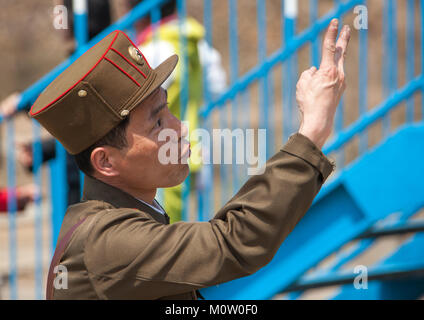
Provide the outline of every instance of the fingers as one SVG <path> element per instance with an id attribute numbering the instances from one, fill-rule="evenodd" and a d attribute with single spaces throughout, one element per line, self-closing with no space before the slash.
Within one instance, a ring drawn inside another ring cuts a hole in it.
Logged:
<path id="1" fill-rule="evenodd" d="M 317 70 L 318 69 L 314 66 L 312 67 L 305 72 L 308 72 L 310 76 L 311 74 L 311 76 L 314 75 Z"/>
<path id="2" fill-rule="evenodd" d="M 349 26 L 345 25 L 343 29 L 337 42 L 336 47 L 336 51 L 335 60 L 338 70 L 340 74 L 344 75 L 344 62 L 347 51 L 348 44 L 350 39 L 350 30 Z"/>
<path id="3" fill-rule="evenodd" d="M 335 65 L 336 42 L 337 38 L 338 30 L 338 23 L 339 25 L 338 19 L 333 19 L 330 24 L 325 35 L 323 44 L 322 59 L 320 68 L 325 67 L 323 68 Z"/>

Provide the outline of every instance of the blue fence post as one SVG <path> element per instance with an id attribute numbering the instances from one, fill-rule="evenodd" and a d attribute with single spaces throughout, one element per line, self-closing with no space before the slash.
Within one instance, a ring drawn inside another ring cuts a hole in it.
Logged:
<path id="1" fill-rule="evenodd" d="M 260 116 L 259 129 L 266 129 L 266 138 L 266 153 L 265 157 L 268 159 L 271 153 L 271 146 L 273 146 L 273 135 L 270 123 L 269 116 L 269 73 L 265 69 L 260 81 L 261 89 L 259 94 L 260 96 Z M 266 10 L 266 2 L 261 0 L 257 0 L 257 13 L 258 35 L 258 61 L 260 65 L 266 60 L 267 54 Z M 261 159 L 259 163 L 265 163 L 266 159 Z M 265 155 L 258 154 L 260 157 Z"/>
<path id="2" fill-rule="evenodd" d="M 385 97 L 387 97 L 395 91 L 397 87 L 397 82 L 398 74 L 397 70 L 398 66 L 397 53 L 397 31 L 396 24 L 397 26 L 396 18 L 397 6 L 395 0 L 385 0 L 384 38 L 385 48 L 383 52 L 384 59 L 383 72 L 383 78 L 385 90 Z M 386 137 L 390 134 L 391 128 L 391 123 L 390 114 L 387 114 L 383 119 L 383 136 Z M 389 68 L 384 68 L 384 66 L 392 66 Z"/>
<path id="3" fill-rule="evenodd" d="M 415 4 L 414 0 L 407 0 L 406 25 L 406 80 L 410 81 L 414 78 L 415 56 Z M 406 119 L 407 123 L 412 123 L 414 120 L 414 97 L 407 100 L 406 107 Z"/>
<path id="4" fill-rule="evenodd" d="M 186 32 L 187 24 L 186 19 L 187 15 L 186 10 L 186 0 L 177 0 L 177 5 L 179 24 L 179 40 L 181 51 L 180 67 L 181 71 L 181 82 L 180 105 L 180 114 L 181 120 L 188 120 L 188 114 L 187 110 L 189 98 L 189 65 L 187 47 L 187 39 Z M 189 204 L 190 186 L 190 181 L 191 175 L 189 174 L 182 186 L 182 198 L 183 202 L 182 211 L 182 221 L 188 221 L 190 208 Z"/>
<path id="5" fill-rule="evenodd" d="M 251 123 L 251 104 L 250 91 L 248 86 L 245 91 L 243 93 L 243 100 L 242 100 L 244 111 L 243 124 L 244 122 L 244 128 L 250 128 L 252 124 Z M 249 164 L 245 164 L 247 165 L 241 167 L 245 170 L 247 170 Z M 245 144 L 246 150 L 248 150 L 246 146 Z M 242 176 L 246 175 L 244 173 Z"/>
<path id="6" fill-rule="evenodd" d="M 88 9 L 87 4 L 88 6 L 87 0 L 73 0 L 74 22 L 74 35 L 76 42 L 76 48 L 80 48 L 85 45 L 88 41 Z"/>
<path id="7" fill-rule="evenodd" d="M 424 0 L 421 0 L 421 75 L 423 78 L 424 74 Z M 423 81 L 422 88 L 422 121 L 424 121 L 424 83 Z"/>
<path id="8" fill-rule="evenodd" d="M 317 36 L 311 43 L 311 64 L 317 68 L 319 67 L 319 59 L 320 45 L 319 36 Z M 318 18 L 319 9 L 318 6 L 318 0 L 310 0 L 309 2 L 310 12 L 309 10 L 309 15 L 310 25 L 314 25 Z"/>
<path id="9" fill-rule="evenodd" d="M 368 29 L 360 29 L 359 32 L 359 112 L 360 116 L 366 114 L 368 107 Z M 361 133 L 359 137 L 359 153 L 360 155 L 364 154 L 368 147 L 368 135 L 366 131 Z M 368 1 L 364 0 L 365 7 Z"/>
<path id="10" fill-rule="evenodd" d="M 336 111 L 335 118 L 334 130 L 336 135 L 343 130 L 344 124 L 344 97 L 342 96 L 338 107 Z M 345 157 L 344 148 L 343 148 L 336 153 L 336 158 L 337 168 L 340 169 L 344 167 L 345 163 Z M 341 13 L 341 0 L 334 0 L 334 3 L 336 7 L 336 16 L 339 20 L 339 26 L 343 25 L 343 19 Z"/>
<path id="11" fill-rule="evenodd" d="M 59 234 L 61 226 L 67 207 L 67 196 L 68 190 L 66 170 L 66 152 L 62 145 L 56 140 L 56 155 L 54 160 L 50 161 L 50 189 L 52 209 L 51 221 L 52 229 L 51 237 L 52 243 L 52 248 L 51 252 L 53 254 Z"/>
<path id="12" fill-rule="evenodd" d="M 289 59 L 288 57 L 283 68 L 283 121 L 283 143 L 290 135 L 294 129 L 293 118 L 295 106 L 295 88 L 297 77 L 297 63 L 296 54 L 294 51 Z M 291 41 L 295 34 L 296 25 L 296 21 L 298 13 L 298 0 L 283 0 L 283 6 L 282 4 L 284 20 L 284 43 L 286 48 L 292 45 Z"/>
<path id="13" fill-rule="evenodd" d="M 158 29 L 161 18 L 161 14 L 160 7 L 157 6 L 152 9 L 150 15 L 153 34 L 153 42 L 158 41 L 159 39 L 159 34 Z M 154 46 L 154 51 L 155 49 L 153 60 L 152 62 L 155 66 L 159 65 L 160 61 L 155 61 L 157 60 L 159 55 L 156 50 L 159 50 L 158 46 Z"/>
<path id="14" fill-rule="evenodd" d="M 239 39 L 238 27 L 237 0 L 229 0 L 229 22 L 230 56 L 230 78 L 231 84 L 235 83 L 238 78 L 239 74 L 239 58 L 238 37 Z M 233 159 L 232 164 L 232 195 L 238 191 L 239 187 L 239 178 L 237 168 L 237 164 L 235 161 L 234 157 L 236 154 L 236 144 L 232 144 Z M 239 109 L 238 96 L 236 95 L 231 104 L 231 117 L 232 125 L 231 123 L 232 130 L 238 129 L 238 119 Z"/>
<path id="15" fill-rule="evenodd" d="M 228 200 L 230 192 L 228 169 L 227 164 L 225 164 L 225 157 L 224 159 L 224 163 L 220 165 L 219 170 L 220 174 L 219 189 L 221 190 L 220 201 L 222 207 Z M 219 110 L 219 128 L 217 128 L 221 130 L 224 128 L 228 127 L 228 118 L 226 115 L 227 109 L 224 103 Z M 220 161 L 222 161 L 224 153 L 224 148 L 225 144 L 220 143 L 220 153 L 221 157 Z M 222 143 L 222 138 L 220 135 L 219 137 Z"/>
<path id="16" fill-rule="evenodd" d="M 17 211 L 16 198 L 16 177 L 15 154 L 15 146 L 14 123 L 13 119 L 9 119 L 7 123 L 7 183 L 8 198 L 7 205 L 8 210 L 9 232 L 9 281 L 10 299 L 15 301 L 18 297 L 18 292 L 17 279 L 18 275 L 17 264 L 17 234 L 16 215 Z"/>
<path id="17" fill-rule="evenodd" d="M 202 170 L 201 189 L 198 193 L 198 202 L 199 206 L 198 211 L 198 221 L 206 221 L 213 212 L 213 204 L 214 180 L 212 154 L 212 145 L 207 146 L 203 144 L 202 149 L 208 147 L 207 153 L 209 157 L 209 163 L 202 163 Z M 212 47 L 212 5 L 211 0 L 204 0 L 203 16 L 205 31 L 205 41 Z M 203 92 L 203 99 L 205 104 L 208 104 L 211 100 L 211 95 L 207 80 L 206 72 L 204 69 L 202 74 Z M 212 131 L 212 121 L 211 117 L 200 117 L 204 127 L 211 135 Z"/>
<path id="18" fill-rule="evenodd" d="M 40 124 L 34 120 L 32 121 L 33 131 L 33 143 L 32 147 L 33 153 L 33 164 L 34 180 L 40 194 L 35 200 L 35 240 L 35 268 L 34 272 L 35 278 L 35 295 L 36 299 L 41 300 L 43 296 L 43 214 L 41 197 L 42 177 L 41 164 L 42 166 L 41 128 Z"/>
<path id="19" fill-rule="evenodd" d="M 88 42 L 89 38 L 89 32 L 88 9 L 88 4 L 87 0 L 73 0 L 74 22 L 74 35 L 76 43 L 76 50 L 82 50 L 83 46 Z M 80 194 L 82 198 L 83 189 L 84 174 L 80 171 Z"/>

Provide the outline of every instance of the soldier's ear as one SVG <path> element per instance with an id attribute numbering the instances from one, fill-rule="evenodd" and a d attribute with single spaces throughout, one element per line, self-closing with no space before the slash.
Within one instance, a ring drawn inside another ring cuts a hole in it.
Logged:
<path id="1" fill-rule="evenodd" d="M 90 157 L 90 160 L 95 173 L 95 175 L 102 177 L 113 177 L 119 175 L 119 173 L 116 167 L 116 162 L 114 156 L 113 148 L 106 146 L 101 146 L 103 147 L 98 147 L 93 150 Z"/>

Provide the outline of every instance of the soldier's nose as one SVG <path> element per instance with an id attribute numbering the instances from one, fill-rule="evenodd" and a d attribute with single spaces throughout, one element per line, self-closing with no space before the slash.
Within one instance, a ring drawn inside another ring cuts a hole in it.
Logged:
<path id="1" fill-rule="evenodd" d="M 181 130 L 181 135 L 182 137 L 186 137 L 188 134 L 188 125 L 187 127 L 186 123 L 182 122 L 180 122 Z"/>

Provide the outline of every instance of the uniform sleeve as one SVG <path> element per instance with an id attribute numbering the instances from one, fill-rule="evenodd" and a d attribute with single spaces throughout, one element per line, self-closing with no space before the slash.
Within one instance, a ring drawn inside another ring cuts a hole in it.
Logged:
<path id="1" fill-rule="evenodd" d="M 253 273 L 271 261 L 281 244 L 304 215 L 333 168 L 332 164 L 310 140 L 300 134 L 296 134 L 290 138 L 284 148 L 268 161 L 264 174 L 251 177 L 236 195 L 208 222 L 189 223 L 181 222 L 170 225 L 163 225 L 145 216 L 127 209 L 112 210 L 102 216 L 92 230 L 86 243 L 85 262 L 91 279 L 100 297 L 104 299 L 113 299 L 125 297 L 129 299 L 155 299 L 160 297 L 183 293 L 188 291 L 232 280 Z"/>

